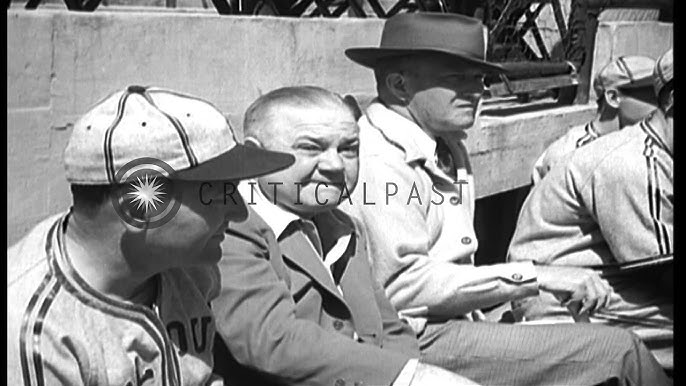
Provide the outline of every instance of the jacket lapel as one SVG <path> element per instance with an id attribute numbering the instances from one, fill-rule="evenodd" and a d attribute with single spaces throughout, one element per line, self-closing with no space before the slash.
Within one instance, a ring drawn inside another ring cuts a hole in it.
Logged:
<path id="1" fill-rule="evenodd" d="M 341 302 L 346 303 L 340 294 L 336 286 L 319 257 L 311 246 L 309 241 L 305 235 L 301 232 L 296 230 L 285 236 L 279 241 L 283 254 L 284 258 L 292 262 L 298 266 L 316 282 L 341 301 Z"/>
<path id="2" fill-rule="evenodd" d="M 380 341 L 383 327 L 380 322 L 381 319 L 372 285 L 372 278 L 367 264 L 363 264 L 367 258 L 365 249 L 356 234 L 355 242 L 356 246 L 355 255 L 351 256 L 340 281 L 340 285 L 346 296 L 347 302 L 351 311 L 356 332 L 365 341 L 371 341 L 378 345 Z"/>

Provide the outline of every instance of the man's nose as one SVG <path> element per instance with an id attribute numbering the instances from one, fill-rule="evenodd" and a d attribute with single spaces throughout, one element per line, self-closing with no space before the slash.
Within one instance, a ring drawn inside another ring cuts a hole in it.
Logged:
<path id="1" fill-rule="evenodd" d="M 321 170 L 325 171 L 334 172 L 338 172 L 344 170 L 344 164 L 342 159 L 340 155 L 336 149 L 330 149 L 325 152 L 321 154 L 319 165 L 318 165 Z"/>
<path id="2" fill-rule="evenodd" d="M 248 215 L 247 207 L 241 194 L 237 191 L 231 195 L 231 199 L 226 200 L 225 206 L 223 205 L 225 217 L 231 221 L 235 221 L 239 222 L 245 220 Z"/>

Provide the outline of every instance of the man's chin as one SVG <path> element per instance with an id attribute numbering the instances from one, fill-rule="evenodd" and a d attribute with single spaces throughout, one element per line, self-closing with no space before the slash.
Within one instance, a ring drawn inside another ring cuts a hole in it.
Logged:
<path id="1" fill-rule="evenodd" d="M 222 250 L 221 246 L 223 239 L 212 237 L 208 242 L 203 249 L 201 254 L 196 259 L 197 264 L 201 265 L 214 264 L 218 263 L 221 259 L 222 255 Z"/>

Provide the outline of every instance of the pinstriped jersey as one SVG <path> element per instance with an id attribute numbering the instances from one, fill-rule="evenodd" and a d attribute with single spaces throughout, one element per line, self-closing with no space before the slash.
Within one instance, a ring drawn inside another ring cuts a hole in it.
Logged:
<path id="1" fill-rule="evenodd" d="M 657 127 L 665 124 L 659 111 L 639 123 L 606 135 L 576 150 L 552 168 L 549 174 L 534 187 L 523 205 L 507 257 L 512 261 L 534 260 L 541 263 L 568 265 L 594 265 L 630 261 L 673 252 L 673 159 L 671 151 Z M 633 276 L 628 283 L 621 280 L 611 281 L 616 294 L 609 310 L 622 314 L 652 318 L 671 318 L 672 300 L 661 299 L 654 283 L 642 283 Z"/>
<path id="2" fill-rule="evenodd" d="M 213 319 L 208 303 L 217 294 L 219 279 L 216 267 L 174 269 L 157 274 L 157 297 L 152 308 L 107 297 L 89 286 L 74 269 L 64 246 L 64 233 L 68 218 L 68 214 L 51 217 L 39 224 L 24 238 L 8 250 L 8 385 L 106 385 L 129 386 L 152 385 L 219 385 L 223 382 L 212 374 L 212 347 L 215 331 Z"/>
<path id="3" fill-rule="evenodd" d="M 573 127 L 564 135 L 552 143 L 541 155 L 534 164 L 532 175 L 532 180 L 534 184 L 538 183 L 550 170 L 553 165 L 557 163 L 567 155 L 576 149 L 596 139 L 600 136 L 593 126 L 592 122 L 588 122 L 587 124 Z"/>

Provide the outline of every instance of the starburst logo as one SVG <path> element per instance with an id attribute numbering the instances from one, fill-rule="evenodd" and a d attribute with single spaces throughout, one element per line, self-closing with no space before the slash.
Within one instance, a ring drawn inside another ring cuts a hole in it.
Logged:
<path id="1" fill-rule="evenodd" d="M 157 184 L 157 176 L 153 177 L 151 181 L 146 173 L 143 181 L 141 181 L 140 177 L 134 182 L 130 184 L 133 190 L 126 195 L 133 196 L 132 203 L 138 202 L 137 209 L 143 207 L 145 212 L 148 212 L 150 207 L 157 210 L 157 204 L 165 202 L 159 197 L 166 194 L 161 189 L 163 184 Z"/>
<path id="2" fill-rule="evenodd" d="M 116 174 L 116 180 L 123 189 L 116 189 L 112 196 L 112 203 L 122 219 L 129 224 L 144 229 L 149 229 L 161 226 L 173 218 L 180 206 L 179 196 L 174 187 L 173 181 L 168 178 L 175 172 L 170 166 L 159 160 L 152 158 L 139 158 L 124 165 Z"/>

